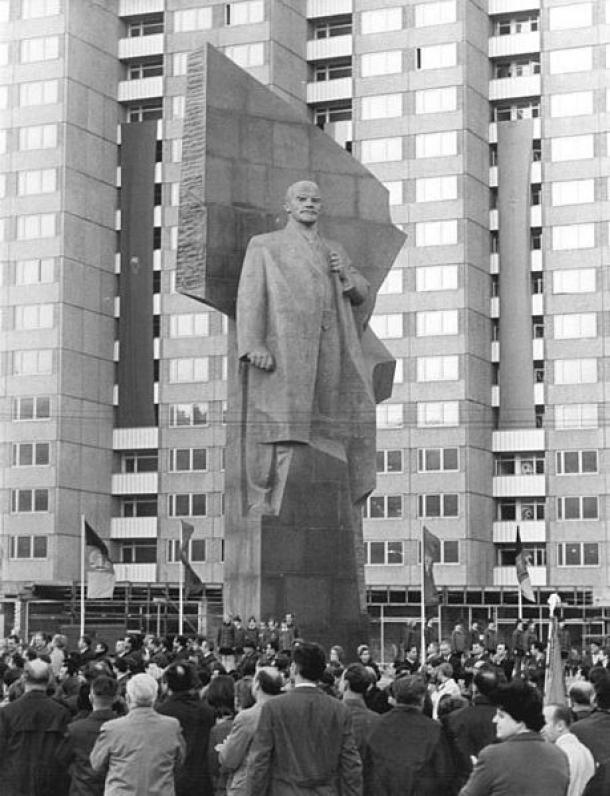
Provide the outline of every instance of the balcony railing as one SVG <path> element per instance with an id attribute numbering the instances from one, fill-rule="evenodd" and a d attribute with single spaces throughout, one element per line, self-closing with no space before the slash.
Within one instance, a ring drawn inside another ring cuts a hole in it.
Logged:
<path id="1" fill-rule="evenodd" d="M 315 103 L 347 99 L 351 97 L 353 92 L 352 78 L 348 77 L 331 80 L 313 82 L 307 83 L 307 103 Z"/>
<path id="2" fill-rule="evenodd" d="M 530 475 L 494 476 L 492 480 L 493 496 L 498 498 L 503 497 L 517 497 L 521 496 L 532 497 L 544 496 L 546 487 L 545 476 L 538 474 Z"/>
<path id="3" fill-rule="evenodd" d="M 147 494 L 156 494 L 158 490 L 158 473 L 154 472 L 145 472 L 141 473 L 124 473 L 112 475 L 112 495 L 118 495 Z"/>
<path id="4" fill-rule="evenodd" d="M 164 35 L 161 33 L 152 35 L 128 37 L 119 39 L 118 54 L 119 59 L 126 59 L 150 56 L 163 54 L 164 46 Z"/>
<path id="5" fill-rule="evenodd" d="M 351 34 L 342 36 L 333 36 L 326 38 L 309 40 L 307 43 L 307 60 L 311 61 L 336 58 L 337 57 L 350 57 L 352 54 L 353 43 Z"/>
<path id="6" fill-rule="evenodd" d="M 535 53 L 540 51 L 540 31 L 531 31 L 531 32 L 497 36 L 491 37 L 489 41 L 489 56 L 490 58 L 524 54 L 529 53 Z"/>
<path id="7" fill-rule="evenodd" d="M 157 538 L 158 532 L 158 517 L 122 517 L 120 518 L 112 518 L 110 535 L 111 539 L 127 539 L 146 538 L 148 539 Z"/>
<path id="8" fill-rule="evenodd" d="M 117 582 L 148 583 L 154 583 L 157 579 L 157 563 L 137 564 L 119 564 L 114 564 L 114 568 Z"/>
<path id="9" fill-rule="evenodd" d="M 493 586 L 512 587 L 516 590 L 518 584 L 515 566 L 496 566 L 493 570 Z M 535 587 L 545 587 L 547 584 L 547 572 L 546 567 L 534 566 L 528 568 L 531 584 Z"/>
<path id="10" fill-rule="evenodd" d="M 519 528 L 521 539 L 523 543 L 544 543 L 546 540 L 546 525 L 544 520 L 538 521 L 497 521 L 493 523 L 493 542 L 497 544 L 504 544 L 515 543 L 516 539 L 517 528 Z"/>
<path id="11" fill-rule="evenodd" d="M 159 440 L 159 432 L 158 427 L 139 427 L 135 428 L 117 428 L 113 430 L 113 450 L 121 450 L 154 449 L 158 448 Z"/>

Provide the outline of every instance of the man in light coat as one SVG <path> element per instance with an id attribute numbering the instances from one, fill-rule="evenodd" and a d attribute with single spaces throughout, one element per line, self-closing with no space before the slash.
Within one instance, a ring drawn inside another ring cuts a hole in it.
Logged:
<path id="1" fill-rule="evenodd" d="M 90 757 L 92 770 L 105 775 L 105 796 L 124 796 L 128 794 L 152 796 L 175 796 L 174 769 L 183 761 L 185 754 L 185 744 L 179 721 L 175 718 L 158 714 L 153 707 L 157 694 L 158 684 L 149 674 L 137 674 L 128 682 L 126 694 L 129 710 L 128 716 L 106 722 L 102 727 Z"/>
<path id="2" fill-rule="evenodd" d="M 543 736 L 563 751 L 568 760 L 570 777 L 567 796 L 582 796 L 589 781 L 594 775 L 596 768 L 594 759 L 590 751 L 570 730 L 572 719 L 570 708 L 564 705 L 550 704 L 544 707 L 545 724 L 542 731 Z"/>

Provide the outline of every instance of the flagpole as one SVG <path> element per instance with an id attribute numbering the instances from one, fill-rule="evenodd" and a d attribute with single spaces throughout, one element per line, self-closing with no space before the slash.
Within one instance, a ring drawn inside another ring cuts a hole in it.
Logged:
<path id="1" fill-rule="evenodd" d="M 518 582 L 517 592 L 518 590 L 518 615 L 517 619 L 518 621 L 522 619 L 523 617 L 523 608 L 522 593 L 521 586 Z"/>
<path id="2" fill-rule="evenodd" d="M 425 611 L 425 588 L 424 584 L 425 572 L 425 561 L 424 540 L 423 521 L 420 525 L 420 576 L 421 590 L 420 611 L 421 633 L 420 641 L 421 645 L 421 651 L 420 664 L 423 665 L 426 660 L 425 631 L 425 620 L 426 616 Z"/>
<path id="3" fill-rule="evenodd" d="M 81 513 L 81 545 L 80 568 L 80 635 L 83 636 L 85 631 L 85 549 L 86 545 L 85 526 L 85 515 Z"/>
<path id="4" fill-rule="evenodd" d="M 183 599 L 184 565 L 181 556 L 179 558 L 179 635 L 183 635 Z M 182 551 L 183 539 L 183 527 L 181 522 L 180 524 L 180 551 Z"/>

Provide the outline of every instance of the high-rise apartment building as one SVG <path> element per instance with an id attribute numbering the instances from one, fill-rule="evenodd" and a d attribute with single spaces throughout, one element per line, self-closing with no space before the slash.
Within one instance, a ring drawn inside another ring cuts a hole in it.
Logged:
<path id="1" fill-rule="evenodd" d="M 91 606 L 100 615 L 129 614 L 154 630 L 171 611 L 178 579 L 177 546 L 181 517 L 195 527 L 190 554 L 210 602 L 219 605 L 222 591 L 225 334 L 222 316 L 174 291 L 186 61 L 188 52 L 207 40 L 295 105 L 367 166 L 388 187 L 394 220 L 408 235 L 407 242 L 382 288 L 372 325 L 398 360 L 394 396 L 378 408 L 378 488 L 365 509 L 366 575 L 374 636 L 388 650 L 398 641 L 400 624 L 419 613 L 419 540 L 423 524 L 442 541 L 435 574 L 443 593 L 440 615 L 445 632 L 453 621 L 494 618 L 508 628 L 518 613 L 514 557 L 517 527 L 530 558 L 530 574 L 540 602 L 525 611 L 534 618 L 544 617 L 547 595 L 556 588 L 583 635 L 606 634 L 610 598 L 606 471 L 610 448 L 606 433 L 607 215 L 610 79 L 610 6 L 600 0 L 571 3 L 535 0 L 249 0 L 0 0 L 0 233 L 1 240 L 0 439 L 1 588 L 8 631 L 30 599 L 32 616 L 46 611 L 58 617 L 75 607 L 73 582 L 79 578 L 79 526 L 81 514 L 109 541 L 119 582 L 114 605 Z M 137 230 L 150 257 L 126 264 L 120 245 Z M 149 206 L 140 213 L 129 199 L 138 180 L 148 180 Z M 133 394 L 144 395 L 145 413 L 127 410 Z M 144 307 L 142 325 L 129 329 L 134 309 Z M 138 148 L 138 135 L 157 142 Z"/>

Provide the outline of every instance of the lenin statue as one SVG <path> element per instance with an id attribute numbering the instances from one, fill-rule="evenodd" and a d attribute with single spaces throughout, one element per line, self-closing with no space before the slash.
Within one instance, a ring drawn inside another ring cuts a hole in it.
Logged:
<path id="1" fill-rule="evenodd" d="M 296 446 L 310 446 L 346 462 L 353 506 L 360 504 L 375 487 L 375 400 L 371 376 L 363 355 L 361 338 L 372 311 L 375 297 L 365 278 L 352 266 L 341 244 L 322 238 L 316 225 L 323 205 L 317 184 L 302 180 L 288 187 L 284 206 L 289 218 L 283 230 L 255 236 L 248 243 L 238 288 L 236 314 L 238 356 L 247 369 L 244 379 L 248 411 L 246 456 L 248 512 L 279 515 L 291 459 Z"/>

